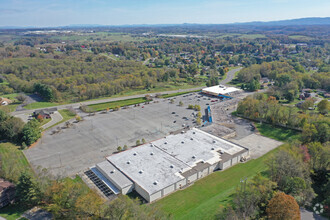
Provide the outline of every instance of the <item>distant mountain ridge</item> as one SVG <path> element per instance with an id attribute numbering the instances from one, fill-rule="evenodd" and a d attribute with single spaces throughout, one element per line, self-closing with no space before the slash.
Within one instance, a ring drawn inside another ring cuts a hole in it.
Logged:
<path id="1" fill-rule="evenodd" d="M 35 27 L 31 26 L 27 27 L 11 26 L 4 26 L 0 27 L 0 29 L 29 29 L 33 28 L 38 29 L 47 28 L 83 28 L 114 27 L 155 27 L 178 26 L 201 26 L 206 25 L 233 26 L 239 25 L 246 26 L 283 26 L 306 25 L 330 25 L 330 17 L 310 17 L 306 18 L 290 19 L 285 20 L 271 21 L 262 21 L 244 22 L 240 22 L 224 24 L 203 24 L 195 23 L 173 24 L 138 24 L 116 25 L 110 25 L 88 24 L 74 24 L 65 26 L 51 27 Z"/>
<path id="2" fill-rule="evenodd" d="M 300 25 L 330 25 L 330 17 L 323 17 L 325 18 L 319 17 L 313 17 L 309 18 L 305 18 L 293 19 L 274 21 L 263 22 L 261 21 L 250 22 L 238 23 L 234 23 L 232 24 L 249 25 L 258 25 L 277 26 L 281 26 Z"/>

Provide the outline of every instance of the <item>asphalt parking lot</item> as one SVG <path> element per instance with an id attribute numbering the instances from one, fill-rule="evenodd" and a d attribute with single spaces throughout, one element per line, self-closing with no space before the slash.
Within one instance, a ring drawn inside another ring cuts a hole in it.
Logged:
<path id="1" fill-rule="evenodd" d="M 156 99 L 150 104 L 145 105 L 143 103 L 136 107 L 131 106 L 127 109 L 106 113 L 97 113 L 93 116 L 86 116 L 82 122 L 75 123 L 69 128 L 62 128 L 59 133 L 51 134 L 58 128 L 53 128 L 45 132 L 40 141 L 32 148 L 23 151 L 33 167 L 38 167 L 47 168 L 52 175 L 72 176 L 103 160 L 107 156 L 117 151 L 117 147 L 126 145 L 131 146 L 135 145 L 136 141 L 143 138 L 148 142 L 165 136 L 172 132 L 180 129 L 184 126 L 193 126 L 194 125 L 196 111 L 187 108 L 189 104 L 197 104 L 201 106 L 201 112 L 204 116 L 204 109 L 209 105 L 217 105 L 220 101 L 215 98 L 211 98 L 194 93 L 175 97 L 168 99 Z M 179 101 L 183 101 L 183 106 L 179 106 Z M 170 99 L 174 99 L 174 104 L 170 103 Z"/>
<path id="2" fill-rule="evenodd" d="M 238 140 L 232 140 L 232 141 L 245 147 L 249 148 L 250 154 L 252 159 L 255 159 L 261 156 L 274 149 L 283 144 L 282 142 L 256 134 L 253 133 L 245 137 Z"/>

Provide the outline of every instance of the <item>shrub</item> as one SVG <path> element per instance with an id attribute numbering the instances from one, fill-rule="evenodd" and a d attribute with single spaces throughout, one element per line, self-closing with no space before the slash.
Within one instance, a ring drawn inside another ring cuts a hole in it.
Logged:
<path id="1" fill-rule="evenodd" d="M 141 144 L 140 140 L 137 140 L 136 142 L 136 146 L 139 146 Z"/>

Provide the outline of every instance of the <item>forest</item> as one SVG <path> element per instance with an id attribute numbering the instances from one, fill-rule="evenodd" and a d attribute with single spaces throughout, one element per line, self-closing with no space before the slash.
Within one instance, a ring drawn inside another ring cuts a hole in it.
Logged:
<path id="1" fill-rule="evenodd" d="M 58 102 L 75 102 L 102 97 L 106 97 L 128 91 L 149 90 L 155 88 L 164 89 L 169 85 L 179 88 L 185 85 L 195 86 L 204 85 L 210 86 L 217 84 L 219 80 L 226 77 L 226 73 L 230 68 L 239 67 L 245 67 L 238 75 L 235 82 L 243 88 L 252 91 L 260 88 L 258 80 L 264 76 L 275 81 L 276 88 L 283 88 L 281 94 L 272 94 L 277 97 L 284 96 L 290 100 L 302 88 L 315 88 L 329 90 L 329 40 L 326 36 L 323 29 L 317 26 L 313 28 L 305 27 L 298 30 L 292 28 L 282 28 L 286 35 L 277 33 L 278 27 L 273 29 L 269 28 L 246 26 L 242 29 L 236 27 L 208 26 L 203 27 L 195 26 L 190 27 L 190 34 L 197 37 L 172 37 L 163 34 L 165 29 L 168 31 L 176 29 L 178 34 L 187 34 L 185 26 L 172 27 L 144 28 L 145 27 L 119 28 L 74 29 L 69 33 L 60 31 L 53 34 L 34 34 L 34 30 L 3 30 L 0 35 L 0 95 L 23 92 L 29 94 L 39 92 L 34 89 L 37 83 L 47 86 L 51 94 L 51 98 L 43 97 L 45 101 Z M 296 81 L 282 86 L 281 82 L 286 81 Z M 209 29 L 207 33 L 202 32 L 205 28 Z"/>

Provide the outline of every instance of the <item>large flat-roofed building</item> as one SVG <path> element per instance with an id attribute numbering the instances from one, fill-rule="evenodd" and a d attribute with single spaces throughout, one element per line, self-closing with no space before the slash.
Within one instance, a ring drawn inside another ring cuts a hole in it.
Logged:
<path id="1" fill-rule="evenodd" d="M 241 158 L 249 156 L 249 151 L 245 148 L 197 129 L 193 129 L 177 134 L 167 136 L 163 138 L 140 146 L 120 153 L 114 154 L 106 158 L 106 161 L 98 164 L 90 169 L 115 193 L 119 193 L 126 194 L 134 190 L 142 196 L 147 202 L 152 202 L 165 196 L 217 170 L 223 170 L 239 162 Z"/>
<path id="2" fill-rule="evenodd" d="M 209 87 L 202 89 L 202 93 L 209 95 L 215 96 L 219 97 L 230 98 L 230 95 L 237 93 L 243 90 L 233 87 L 227 87 L 223 85 L 217 85 L 215 86 Z"/>

